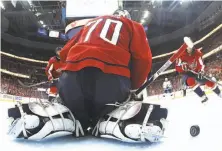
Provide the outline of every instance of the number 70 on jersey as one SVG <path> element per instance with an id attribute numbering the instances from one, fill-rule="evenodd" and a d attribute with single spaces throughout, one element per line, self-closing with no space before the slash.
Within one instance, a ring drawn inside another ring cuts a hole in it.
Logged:
<path id="1" fill-rule="evenodd" d="M 114 45 L 116 45 L 118 40 L 121 28 L 123 24 L 121 21 L 117 20 L 110 19 L 106 19 L 105 22 L 104 26 L 103 26 L 101 31 L 99 35 L 102 40 L 103 38 L 103 40 L 108 42 Z M 87 42 L 89 39 L 91 35 L 95 29 L 99 24 L 99 22 L 100 24 L 102 20 L 103 21 L 102 17 L 101 19 L 95 20 L 87 23 L 86 26 L 91 26 L 88 31 L 84 40 L 84 42 Z M 107 34 L 111 24 L 114 24 L 112 23 L 116 24 L 115 29 L 114 27 L 114 32 L 113 32 L 111 37 L 113 38 L 110 39 L 106 38 L 107 36 Z"/>

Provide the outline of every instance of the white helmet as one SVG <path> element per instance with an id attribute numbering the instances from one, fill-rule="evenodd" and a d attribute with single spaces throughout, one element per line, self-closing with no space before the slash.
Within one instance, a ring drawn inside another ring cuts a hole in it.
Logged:
<path id="1" fill-rule="evenodd" d="M 113 15 L 118 16 L 127 17 L 125 18 L 131 19 L 130 13 L 126 10 L 123 10 L 120 9 L 116 10 L 113 14 Z"/>
<path id="2" fill-rule="evenodd" d="M 193 53 L 194 51 L 193 52 L 194 48 L 194 44 L 190 37 L 184 37 L 184 42 L 187 46 L 187 52 L 189 53 Z"/>
<path id="3" fill-rule="evenodd" d="M 165 81 L 168 81 L 168 78 L 165 78 Z"/>

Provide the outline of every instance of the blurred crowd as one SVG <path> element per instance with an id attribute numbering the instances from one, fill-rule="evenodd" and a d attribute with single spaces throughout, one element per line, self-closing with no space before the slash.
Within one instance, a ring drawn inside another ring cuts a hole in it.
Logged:
<path id="1" fill-rule="evenodd" d="M 25 88 L 21 86 L 18 82 L 18 78 L 13 76 L 12 76 L 2 73 L 1 76 L 1 93 L 5 93 L 9 94 L 14 95 L 29 97 L 38 97 L 42 98 L 43 94 L 37 91 L 37 88 Z M 10 69 L 10 71 L 12 71 L 22 73 L 28 75 L 33 75 L 31 79 L 30 78 L 28 84 L 34 84 L 44 80 L 44 81 L 48 79 L 44 76 L 44 70 L 40 68 L 42 70 L 38 71 L 39 67 L 36 68 L 35 69 L 33 65 L 31 68 L 26 67 L 27 65 L 23 66 L 23 65 L 18 63 L 13 65 L 8 64 L 8 67 L 6 68 L 3 59 L 2 60 L 2 66 L 3 70 L 5 66 L 6 69 Z M 174 72 L 165 76 L 161 76 L 150 85 L 147 89 L 149 95 L 155 95 L 162 94 L 163 90 L 162 86 L 163 82 L 166 77 L 171 81 L 173 86 L 173 90 L 176 91 L 180 90 L 182 87 L 181 80 L 181 76 Z M 222 80 L 222 53 L 218 53 L 220 54 L 215 55 L 206 61 L 206 74 L 209 75 L 211 74 L 213 76 L 217 78 L 215 79 Z M 21 82 L 22 81 L 27 82 L 27 81 L 28 80 L 19 78 Z M 43 73 L 39 73 L 40 76 L 39 76 L 34 75 L 39 72 Z M 38 72 L 32 72 L 33 70 Z M 41 78 L 42 76 L 42 80 L 40 80 Z M 44 87 L 47 88 L 47 86 Z M 45 98 L 45 93 L 44 96 Z"/>
<path id="2" fill-rule="evenodd" d="M 42 81 L 46 81 L 47 79 L 45 75 L 44 71 L 46 64 L 43 64 L 35 63 L 23 60 L 20 60 L 3 55 L 1 55 L 1 69 L 20 74 L 25 75 L 30 77 L 29 79 L 16 77 L 17 76 L 12 76 L 1 72 L 1 87 L 0 91 L 1 93 L 13 95 L 25 97 L 40 98 L 46 98 L 47 96 L 45 92 L 43 92 L 37 91 L 37 88 L 26 88 L 21 85 L 18 81 L 20 81 L 24 84 L 28 85 L 38 83 Z M 48 86 L 44 86 L 45 89 Z"/>
<path id="3" fill-rule="evenodd" d="M 37 91 L 37 88 L 27 88 L 21 85 L 18 81 L 18 80 L 23 81 L 23 80 L 16 77 L 12 76 L 2 73 L 1 74 L 1 87 L 0 92 L 3 94 L 7 94 L 19 96 L 25 97 L 36 98 L 46 98 L 47 96 L 45 92 Z"/>
<path id="4" fill-rule="evenodd" d="M 26 75 L 30 76 L 30 79 L 20 78 L 3 73 L 1 73 L 1 87 L 0 92 L 19 96 L 30 97 L 45 98 L 47 97 L 46 92 L 37 91 L 37 88 L 25 88 L 21 86 L 18 81 L 19 80 L 27 84 L 34 84 L 38 83 L 42 81 L 48 81 L 44 71 L 46 64 L 36 63 L 20 60 L 6 56 L 2 55 L 1 58 L 1 68 L 9 71 Z M 158 95 L 163 93 L 162 85 L 165 78 L 168 78 L 172 83 L 173 87 L 173 91 L 179 91 L 182 87 L 181 80 L 181 75 L 175 72 L 166 75 L 162 75 L 151 84 L 147 89 L 149 95 Z M 211 75 L 215 77 L 219 80 L 222 80 L 222 53 L 218 52 L 217 54 L 214 54 L 204 60 L 206 66 L 205 70 L 207 75 Z M 203 43 L 203 52 L 206 53 L 216 48 L 222 44 L 222 33 L 220 33 L 208 39 L 212 42 L 207 42 Z M 158 59 L 153 61 L 152 73 L 155 73 L 166 61 L 170 56 Z M 168 69 L 173 69 L 175 65 L 173 65 Z M 42 87 L 47 88 L 49 85 L 41 86 Z"/>
<path id="5" fill-rule="evenodd" d="M 43 79 L 45 75 L 44 71 L 46 64 L 42 64 L 30 62 L 23 60 L 19 60 L 17 59 L 2 55 L 1 58 L 1 68 L 3 69 L 7 69 L 12 72 L 18 73 L 30 76 L 39 76 L 38 79 L 41 80 Z M 40 78 L 42 79 L 39 79 Z"/>

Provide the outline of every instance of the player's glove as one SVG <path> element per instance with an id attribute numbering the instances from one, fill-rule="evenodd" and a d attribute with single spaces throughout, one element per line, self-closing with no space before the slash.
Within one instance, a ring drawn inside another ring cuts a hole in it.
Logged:
<path id="1" fill-rule="evenodd" d="M 183 62 L 181 65 L 183 71 L 187 72 L 189 70 L 188 65 L 186 62 Z"/>
<path id="2" fill-rule="evenodd" d="M 204 70 L 200 70 L 202 71 L 199 71 L 197 77 L 198 75 L 198 79 L 202 79 L 200 80 L 204 79 L 204 73 L 205 75 Z"/>
<path id="3" fill-rule="evenodd" d="M 48 78 L 49 81 L 52 81 L 53 80 L 53 76 L 51 75 L 49 75 Z"/>

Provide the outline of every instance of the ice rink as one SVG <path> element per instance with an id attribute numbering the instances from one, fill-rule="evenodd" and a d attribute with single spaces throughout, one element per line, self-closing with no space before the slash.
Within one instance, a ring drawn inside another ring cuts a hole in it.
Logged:
<path id="1" fill-rule="evenodd" d="M 42 150 L 47 151 L 55 150 L 64 151 L 136 151 L 134 150 L 143 151 L 210 151 L 222 151 L 222 100 L 215 95 L 210 93 L 209 98 L 210 98 L 208 104 L 204 106 L 199 101 L 197 97 L 185 97 L 180 99 L 168 100 L 162 100 L 163 106 L 169 107 L 168 125 L 166 133 L 166 137 L 161 143 L 153 144 L 146 143 L 138 144 L 133 144 L 120 142 L 115 140 L 101 139 L 92 137 L 82 138 L 74 138 L 69 136 L 60 138 L 41 141 L 36 142 L 22 139 L 20 140 L 13 140 L 7 136 L 7 108 L 14 105 L 13 103 L 5 102 L 0 101 L 0 118 L 1 122 L 0 127 L 0 146 L 2 151 L 4 150 L 17 151 L 15 150 L 26 151 L 38 151 Z M 198 124 L 200 127 L 200 133 L 198 137 L 192 138 L 189 133 L 190 125 Z"/>

